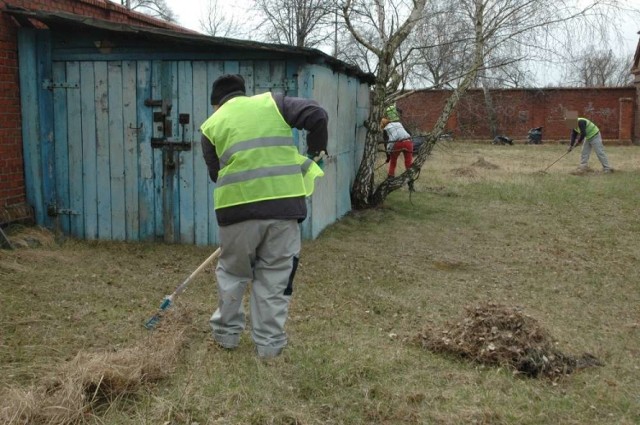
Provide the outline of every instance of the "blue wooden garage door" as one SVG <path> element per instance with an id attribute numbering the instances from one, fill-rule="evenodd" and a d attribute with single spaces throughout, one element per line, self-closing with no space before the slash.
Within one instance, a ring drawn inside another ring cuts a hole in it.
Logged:
<path id="1" fill-rule="evenodd" d="M 56 221 L 63 232 L 84 239 L 123 240 L 156 240 L 203 245 L 217 244 L 217 232 L 212 195 L 214 184 L 210 182 L 201 152 L 199 126 L 212 111 L 209 102 L 209 89 L 216 78 L 224 73 L 239 73 L 246 77 L 248 93 L 287 90 L 285 62 L 192 61 L 66 61 L 53 63 L 53 82 L 64 82 L 53 85 L 54 123 L 54 164 Z M 180 144 L 152 147 L 151 139 L 162 140 L 169 133 L 168 143 Z M 191 145 L 189 150 L 177 150 L 182 143 Z M 188 115 L 188 123 L 180 124 L 180 118 Z M 170 123 L 160 118 L 164 112 Z"/>

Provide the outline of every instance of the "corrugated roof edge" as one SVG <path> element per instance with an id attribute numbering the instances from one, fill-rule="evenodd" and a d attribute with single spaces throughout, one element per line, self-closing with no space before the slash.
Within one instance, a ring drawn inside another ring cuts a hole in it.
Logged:
<path id="1" fill-rule="evenodd" d="M 227 38 L 215 37 L 193 32 L 181 32 L 168 29 L 148 27 L 116 23 L 95 18 L 64 12 L 52 12 L 37 10 L 30 10 L 8 6 L 2 11 L 13 16 L 35 19 L 50 27 L 69 25 L 96 28 L 114 32 L 125 33 L 143 34 L 153 38 L 164 39 L 168 38 L 211 45 L 220 45 L 244 49 L 271 50 L 300 56 L 326 63 L 335 72 L 341 72 L 358 78 L 362 81 L 371 85 L 376 81 L 373 74 L 364 72 L 356 66 L 347 63 L 333 57 L 317 49 L 291 46 L 287 45 L 266 43 Z"/>

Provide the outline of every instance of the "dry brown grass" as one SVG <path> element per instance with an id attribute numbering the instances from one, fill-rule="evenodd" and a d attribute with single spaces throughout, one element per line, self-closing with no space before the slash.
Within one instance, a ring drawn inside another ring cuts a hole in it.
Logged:
<path id="1" fill-rule="evenodd" d="M 1 394 L 0 423 L 7 425 L 69 425 L 83 423 L 99 409 L 105 409 L 117 399 L 138 394 L 150 385 L 164 379 L 175 369 L 179 354 L 185 342 L 185 325 L 179 315 L 170 314 L 161 321 L 157 331 L 130 347 L 115 351 L 81 351 L 72 360 L 58 365 L 29 388 L 10 387 Z"/>
<path id="2" fill-rule="evenodd" d="M 52 247 L 56 244 L 54 235 L 46 229 L 39 227 L 35 227 L 20 225 L 13 225 L 7 230 L 6 235 L 10 242 L 14 248 L 43 247 Z"/>

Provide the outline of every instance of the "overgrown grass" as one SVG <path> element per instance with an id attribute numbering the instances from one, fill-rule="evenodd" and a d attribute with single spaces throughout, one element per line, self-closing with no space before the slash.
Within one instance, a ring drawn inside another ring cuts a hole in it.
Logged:
<path id="1" fill-rule="evenodd" d="M 538 173 L 565 152 L 564 146 L 499 146 L 453 143 L 439 146 L 425 166 L 412 194 L 405 190 L 393 193 L 381 209 L 352 213 L 325 231 L 316 241 L 305 242 L 288 321 L 290 344 L 282 356 L 266 364 L 257 359 L 248 334 L 244 334 L 239 349 L 229 353 L 212 344 L 207 322 L 216 302 L 214 277 L 210 270 L 193 282 L 174 307 L 192 317 L 188 341 L 176 370 L 168 379 L 142 393 L 116 400 L 111 407 L 86 415 L 87 424 L 549 424 L 640 424 L 640 274 L 639 213 L 640 150 L 636 147 L 606 147 L 615 174 L 571 175 L 580 154 L 574 151 L 543 174 Z M 0 385 L 9 389 L 35 383 L 80 352 L 101 349 L 120 350 L 164 335 L 147 331 L 141 326 L 162 300 L 207 256 L 211 248 L 154 244 L 96 243 L 69 241 L 60 246 L 53 244 L 0 252 Z M 583 370 L 555 382 L 516 377 L 507 369 L 492 368 L 422 349 L 413 339 L 426 324 L 444 325 L 460 318 L 465 307 L 489 301 L 523 308 L 555 337 L 558 349 L 571 354 L 592 353 L 606 365 Z M 480 157 L 497 168 L 474 166 Z"/>

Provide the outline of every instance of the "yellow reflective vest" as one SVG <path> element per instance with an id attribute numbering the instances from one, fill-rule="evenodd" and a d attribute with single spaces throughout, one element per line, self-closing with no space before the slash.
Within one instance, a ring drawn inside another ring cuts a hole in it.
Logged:
<path id="1" fill-rule="evenodd" d="M 293 142 L 292 130 L 281 115 L 270 92 L 250 97 L 242 96 L 234 97 L 226 102 L 202 124 L 201 131 L 214 146 L 220 161 L 220 170 L 214 193 L 214 208 L 219 209 L 261 201 L 293 197 L 309 196 L 313 193 L 315 178 L 325 175 L 319 166 L 312 160 L 300 154 Z"/>
<path id="2" fill-rule="evenodd" d="M 581 120 L 586 122 L 586 132 L 585 139 L 590 139 L 594 137 L 599 132 L 599 128 L 592 122 L 589 120 L 585 118 L 578 118 L 578 124 Z M 581 132 L 579 126 L 574 129 L 575 130 L 577 134 L 581 134 Z"/>

